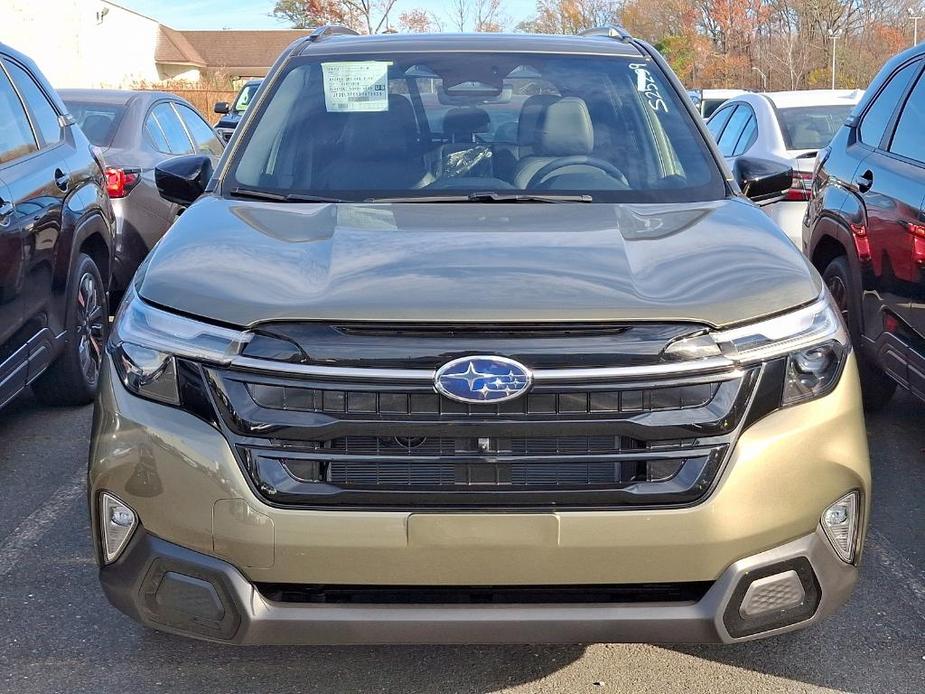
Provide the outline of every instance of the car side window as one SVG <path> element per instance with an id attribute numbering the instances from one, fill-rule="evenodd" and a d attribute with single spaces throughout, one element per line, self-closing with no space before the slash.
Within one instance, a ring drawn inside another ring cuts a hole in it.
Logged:
<path id="1" fill-rule="evenodd" d="M 890 146 L 889 151 L 912 160 L 925 163 L 925 131 L 922 126 L 925 121 L 925 79 L 920 77 L 908 98 L 897 123 Z"/>
<path id="2" fill-rule="evenodd" d="M 707 124 L 708 129 L 716 140 L 718 141 L 720 134 L 727 123 L 732 114 L 735 109 L 735 106 L 730 106 L 722 109 L 715 113 L 709 120 Z"/>
<path id="3" fill-rule="evenodd" d="M 62 140 L 62 130 L 57 111 L 48 100 L 48 98 L 28 72 L 16 63 L 9 61 L 4 61 L 5 66 L 30 112 L 35 125 L 45 145 L 54 145 Z"/>
<path id="4" fill-rule="evenodd" d="M 864 115 L 859 128 L 860 139 L 863 143 L 873 147 L 879 147 L 895 110 L 908 85 L 920 67 L 920 61 L 909 64 L 900 70 L 891 77 L 886 85 L 876 97 Z"/>
<path id="5" fill-rule="evenodd" d="M 758 133 L 757 119 L 753 111 L 750 116 L 744 127 L 733 152 L 733 156 L 739 156 L 747 151 L 754 143 L 757 139 Z M 751 111 L 750 107 L 748 110 Z"/>
<path id="6" fill-rule="evenodd" d="M 718 142 L 719 147 L 721 154 L 725 157 L 729 157 L 734 156 L 735 149 L 741 135 L 747 124 L 751 114 L 751 109 L 744 104 L 740 104 L 731 117 Z"/>
<path id="7" fill-rule="evenodd" d="M 169 153 L 174 154 L 189 154 L 193 152 L 192 145 L 186 132 L 177 115 L 169 103 L 164 102 L 155 106 L 152 113 L 164 134 L 168 145 Z"/>
<path id="8" fill-rule="evenodd" d="M 174 103 L 175 107 L 195 142 L 197 150 L 201 153 L 206 154 L 210 154 L 218 156 L 222 153 L 222 148 L 215 133 L 209 125 L 192 109 L 182 104 Z"/>
<path id="9" fill-rule="evenodd" d="M 0 165 L 4 164 L 31 153 L 37 151 L 37 143 L 21 101 L 4 71 L 0 68 Z"/>
<path id="10" fill-rule="evenodd" d="M 163 131 L 152 113 L 149 113 L 145 120 L 144 125 L 145 134 L 151 144 L 158 152 L 170 154 L 170 150 L 169 145 Z"/>

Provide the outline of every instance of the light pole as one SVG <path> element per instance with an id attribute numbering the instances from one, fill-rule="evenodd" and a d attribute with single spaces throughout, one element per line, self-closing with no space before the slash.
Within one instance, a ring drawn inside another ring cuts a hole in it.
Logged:
<path id="1" fill-rule="evenodd" d="M 763 85 L 763 89 L 766 93 L 768 90 L 768 78 L 766 74 L 762 70 L 756 66 L 753 66 L 752 69 L 753 71 L 758 72 L 762 79 Z"/>
<path id="2" fill-rule="evenodd" d="M 835 91 L 836 85 L 836 44 L 837 38 L 840 36 L 840 32 L 832 28 L 829 32 L 829 37 L 832 41 L 832 57 L 831 80 L 831 89 Z"/>
<path id="3" fill-rule="evenodd" d="M 918 14 L 921 10 L 919 9 L 908 8 L 907 11 L 909 15 L 910 19 L 912 19 L 914 28 L 913 45 L 914 46 L 918 44 L 917 35 L 917 26 L 919 19 L 923 19 L 922 15 Z"/>

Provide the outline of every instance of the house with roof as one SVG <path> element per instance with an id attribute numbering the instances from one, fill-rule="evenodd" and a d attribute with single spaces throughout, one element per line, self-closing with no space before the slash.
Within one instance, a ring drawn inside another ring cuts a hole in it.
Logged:
<path id="1" fill-rule="evenodd" d="M 54 86 L 60 88 L 125 88 L 140 82 L 155 84 L 168 80 L 196 82 L 208 71 L 220 71 L 236 79 L 264 76 L 283 49 L 296 39 L 310 32 L 303 30 L 247 30 L 181 31 L 162 24 L 154 19 L 107 0 L 55 0 L 55 22 L 48 22 L 47 13 L 36 11 L 34 0 L 1 0 L 0 5 L 0 40 L 29 55 L 35 60 Z"/>

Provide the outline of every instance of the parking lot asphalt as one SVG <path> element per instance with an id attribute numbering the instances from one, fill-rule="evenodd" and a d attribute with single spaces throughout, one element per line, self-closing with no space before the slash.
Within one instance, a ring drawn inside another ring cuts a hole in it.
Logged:
<path id="1" fill-rule="evenodd" d="M 736 646 L 651 645 L 290 648 L 233 648 L 182 639 L 143 628 L 109 606 L 99 588 L 91 548 L 84 486 L 91 408 L 44 409 L 27 393 L 0 413 L 0 692 L 263 692 L 585 692 L 925 692 L 925 424 L 925 406 L 901 392 L 885 411 L 869 417 L 867 422 L 874 472 L 874 508 L 859 586 L 849 604 L 835 617 L 808 631 Z"/>

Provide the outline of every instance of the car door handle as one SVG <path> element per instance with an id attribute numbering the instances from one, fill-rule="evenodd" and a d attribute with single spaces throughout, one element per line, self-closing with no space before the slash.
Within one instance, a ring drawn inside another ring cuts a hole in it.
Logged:
<path id="1" fill-rule="evenodd" d="M 860 193 L 867 193 L 873 186 L 873 173 L 871 170 L 867 170 L 862 174 L 858 175 L 855 180 L 855 184 Z"/>
<path id="2" fill-rule="evenodd" d="M 68 188 L 69 184 L 69 176 L 63 172 L 59 167 L 54 173 L 54 179 L 57 186 L 60 190 L 66 192 Z"/>

